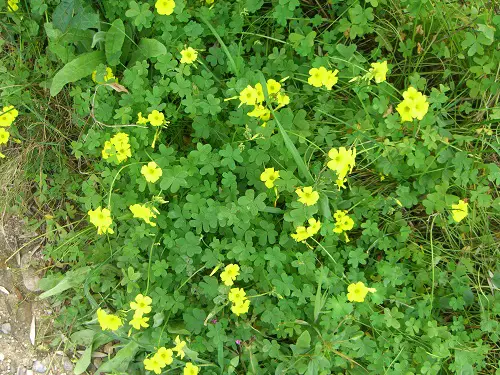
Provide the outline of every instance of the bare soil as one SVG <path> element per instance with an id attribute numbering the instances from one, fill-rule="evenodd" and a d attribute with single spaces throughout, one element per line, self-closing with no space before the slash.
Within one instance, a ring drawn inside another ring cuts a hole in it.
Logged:
<path id="1" fill-rule="evenodd" d="M 66 338 L 62 334 L 53 331 L 53 325 L 55 312 L 47 302 L 36 300 L 39 293 L 38 283 L 43 274 L 43 270 L 45 263 L 42 255 L 41 242 L 37 240 L 37 233 L 27 233 L 22 221 L 12 217 L 2 216 L 0 220 L 0 375 L 8 374 L 29 375 L 43 374 L 50 375 L 68 375 L 73 373 L 73 364 L 63 351 Z"/>

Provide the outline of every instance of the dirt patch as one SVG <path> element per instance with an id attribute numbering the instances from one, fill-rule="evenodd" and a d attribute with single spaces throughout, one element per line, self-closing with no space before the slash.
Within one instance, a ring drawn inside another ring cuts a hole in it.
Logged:
<path id="1" fill-rule="evenodd" d="M 65 337 L 53 331 L 54 317 L 56 313 L 47 302 L 35 299 L 39 293 L 38 283 L 43 274 L 44 262 L 41 251 L 41 242 L 37 240 L 37 233 L 27 233 L 22 222 L 16 218 L 4 216 L 0 221 L 0 374 L 36 375 L 34 374 L 60 375 L 73 373 L 73 364 L 63 353 Z M 55 348 L 53 342 L 59 342 Z"/>

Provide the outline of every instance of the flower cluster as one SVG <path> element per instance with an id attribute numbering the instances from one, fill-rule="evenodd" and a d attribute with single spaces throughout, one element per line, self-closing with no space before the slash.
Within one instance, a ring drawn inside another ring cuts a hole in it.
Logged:
<path id="1" fill-rule="evenodd" d="M 114 331 L 120 328 L 123 324 L 122 319 L 118 316 L 113 314 L 109 314 L 100 308 L 97 311 L 97 317 L 98 323 L 99 323 L 102 330 L 109 330 Z"/>
<path id="2" fill-rule="evenodd" d="M 396 108 L 401 118 L 401 122 L 410 121 L 414 119 L 422 120 L 428 111 L 429 105 L 427 101 L 427 97 L 418 91 L 414 88 L 410 86 L 403 94 L 404 99 Z"/>
<path id="3" fill-rule="evenodd" d="M 106 73 L 103 78 L 104 78 L 104 82 L 98 81 L 96 81 L 97 70 L 96 72 L 96 70 L 93 71 L 91 76 L 93 81 L 100 84 L 106 83 L 112 80 L 116 80 L 116 78 L 113 73 L 112 69 L 110 67 L 106 67 Z"/>
<path id="4" fill-rule="evenodd" d="M 279 177 L 280 176 L 280 172 L 275 170 L 274 168 L 267 168 L 261 173 L 260 178 L 260 180 L 265 183 L 265 186 L 270 189 L 273 188 L 276 181 Z"/>
<path id="5" fill-rule="evenodd" d="M 230 264 L 225 267 L 224 271 L 220 274 L 220 277 L 222 281 L 227 286 L 231 286 L 233 285 L 236 278 L 239 274 L 240 267 L 236 264 Z"/>
<path id="6" fill-rule="evenodd" d="M 175 351 L 177 356 L 183 359 L 185 355 L 184 349 L 186 346 L 186 341 L 181 340 L 178 335 L 174 341 L 176 345 L 172 348 L 160 347 L 155 354 L 150 357 L 144 359 L 143 363 L 146 370 L 155 372 L 156 374 L 160 374 L 165 367 L 173 363 L 173 356 Z M 184 374 L 191 375 L 197 375 L 199 371 L 199 367 L 194 365 L 189 361 L 184 368 Z"/>
<path id="7" fill-rule="evenodd" d="M 255 106 L 253 110 L 247 113 L 249 117 L 256 117 L 263 121 L 262 126 L 265 126 L 266 122 L 270 119 L 271 113 L 269 109 L 264 105 L 265 99 L 264 91 L 261 83 L 257 83 L 254 88 L 250 85 L 241 91 L 238 97 L 240 101 L 240 106 L 244 104 L 251 106 Z M 271 102 L 277 104 L 275 110 L 290 104 L 290 100 L 289 96 L 281 92 L 282 90 L 281 84 L 284 80 L 279 82 L 273 79 L 269 79 L 266 83 L 267 92 Z"/>
<path id="8" fill-rule="evenodd" d="M 163 174 L 162 169 L 158 166 L 156 162 L 152 161 L 146 165 L 142 166 L 141 171 L 141 173 L 145 178 L 147 182 L 153 183 L 157 182 L 162 175 Z"/>
<path id="9" fill-rule="evenodd" d="M 238 316 L 244 314 L 248 312 L 250 303 L 249 299 L 246 297 L 246 293 L 243 288 L 231 288 L 228 295 L 228 300 L 232 302 L 231 310 L 234 314 Z"/>
<path id="10" fill-rule="evenodd" d="M 296 189 L 296 193 L 299 197 L 298 201 L 303 204 L 307 206 L 310 206 L 316 204 L 319 199 L 319 194 L 318 192 L 313 190 L 313 187 L 308 187 L 300 188 Z"/>
<path id="11" fill-rule="evenodd" d="M 335 228 L 334 226 L 333 232 L 339 234 L 344 233 L 346 242 L 349 242 L 349 238 L 345 232 L 351 230 L 354 226 L 354 221 L 351 217 L 347 215 L 347 211 L 337 210 L 334 214 L 335 224 Z"/>
<path id="12" fill-rule="evenodd" d="M 163 125 L 166 123 L 165 119 L 165 115 L 157 110 L 153 110 L 147 117 L 143 117 L 142 112 L 138 112 L 138 117 L 137 124 L 144 125 L 149 123 L 153 126 L 158 127 Z"/>
<path id="13" fill-rule="evenodd" d="M 173 12 L 175 8 L 175 1 L 173 0 L 157 0 L 155 4 L 155 7 L 159 15 L 171 15 Z"/>
<path id="14" fill-rule="evenodd" d="M 8 0 L 7 3 L 7 11 L 10 12 L 14 12 L 18 10 L 19 9 L 18 2 L 19 4 L 19 0 Z"/>
<path id="15" fill-rule="evenodd" d="M 348 150 L 344 147 L 340 147 L 339 149 L 333 148 L 329 151 L 328 155 L 331 160 L 327 163 L 328 168 L 336 172 L 337 174 L 337 178 L 336 182 L 338 189 L 345 188 L 346 177 L 348 173 L 351 173 L 355 165 L 356 151 L 356 147 Z"/>
<path id="16" fill-rule="evenodd" d="M 102 152 L 103 159 L 108 159 L 111 157 L 116 157 L 117 162 L 120 163 L 124 161 L 131 156 L 131 147 L 129 141 L 129 137 L 127 133 L 119 132 L 111 138 L 111 140 L 105 142 Z"/>
<path id="17" fill-rule="evenodd" d="M 458 200 L 460 201 L 456 204 L 452 204 L 452 209 L 451 211 L 452 217 L 455 222 L 459 222 L 463 220 L 464 218 L 468 216 L 468 203 L 463 200 Z"/>
<path id="18" fill-rule="evenodd" d="M 320 221 L 315 219 L 316 218 L 310 218 L 308 221 L 309 226 L 298 226 L 295 233 L 291 234 L 291 237 L 297 242 L 302 242 L 318 233 L 321 228 L 321 223 Z"/>
<path id="19" fill-rule="evenodd" d="M 7 144 L 10 137 L 10 132 L 4 128 L 10 127 L 17 117 L 19 112 L 12 106 L 5 106 L 2 110 L 0 117 L 0 145 Z M 1 158 L 6 157 L 0 152 L 0 157 Z"/>
<path id="20" fill-rule="evenodd" d="M 154 227 L 156 226 L 156 223 L 151 221 L 151 219 L 157 218 L 156 214 L 159 214 L 159 211 L 154 207 L 151 208 L 146 205 L 138 204 L 134 204 L 130 206 L 129 207 L 129 208 L 132 213 L 134 218 L 138 218 L 143 220 L 148 224 Z"/>
<path id="21" fill-rule="evenodd" d="M 110 210 L 106 208 L 98 207 L 97 209 L 87 211 L 90 218 L 90 222 L 97 227 L 97 232 L 99 235 L 107 233 L 111 234 L 115 233 L 111 226 L 113 224 L 111 216 Z"/>
<path id="22" fill-rule="evenodd" d="M 183 50 L 180 52 L 181 56 L 181 58 L 180 62 L 186 64 L 192 64 L 196 61 L 198 56 L 198 52 L 194 49 L 191 47 L 187 47 L 187 48 Z"/>
<path id="23" fill-rule="evenodd" d="M 152 301 L 150 297 L 142 295 L 143 294 L 138 294 L 134 301 L 130 302 L 130 307 L 134 312 L 133 319 L 129 323 L 134 329 L 138 330 L 149 327 L 148 320 L 149 322 L 149 317 L 144 316 L 150 313 L 152 309 L 151 307 Z"/>
<path id="24" fill-rule="evenodd" d="M 333 71 L 329 70 L 322 66 L 319 68 L 313 68 L 309 70 L 309 74 L 308 83 L 313 86 L 318 88 L 324 86 L 327 90 L 331 90 L 334 85 L 338 82 L 338 75 L 337 77 L 339 71 L 337 69 Z"/>
<path id="25" fill-rule="evenodd" d="M 351 302 L 364 302 L 364 300 L 368 292 L 373 293 L 377 292 L 375 288 L 369 288 L 362 282 L 356 282 L 358 283 L 353 283 L 348 286 L 348 290 L 347 299 Z"/>

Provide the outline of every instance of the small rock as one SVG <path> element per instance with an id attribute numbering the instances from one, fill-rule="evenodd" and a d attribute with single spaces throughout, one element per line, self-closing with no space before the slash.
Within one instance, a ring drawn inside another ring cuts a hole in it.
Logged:
<path id="1" fill-rule="evenodd" d="M 35 361 L 34 362 L 32 368 L 34 372 L 41 373 L 45 373 L 47 369 L 47 367 L 41 362 L 37 360 Z"/>
<path id="2" fill-rule="evenodd" d="M 42 279 L 35 273 L 35 270 L 31 267 L 26 268 L 28 269 L 21 269 L 22 276 L 23 278 L 23 282 L 25 286 L 29 291 L 36 292 L 40 291 L 39 285 L 39 281 Z"/>
<path id="3" fill-rule="evenodd" d="M 72 362 L 66 357 L 64 357 L 62 362 L 64 370 L 69 372 L 73 371 L 74 366 Z"/>
<path id="4" fill-rule="evenodd" d="M 2 353 L 0 353 L 0 362 L 3 362 L 5 358 L 4 354 Z"/>
<path id="5" fill-rule="evenodd" d="M 33 371 L 31 370 L 27 370 L 26 375 L 34 375 Z"/>
<path id="6" fill-rule="evenodd" d="M 0 329 L 2 333 L 6 334 L 10 334 L 12 330 L 11 324 L 9 323 L 5 323 L 3 324 L 2 324 Z"/>

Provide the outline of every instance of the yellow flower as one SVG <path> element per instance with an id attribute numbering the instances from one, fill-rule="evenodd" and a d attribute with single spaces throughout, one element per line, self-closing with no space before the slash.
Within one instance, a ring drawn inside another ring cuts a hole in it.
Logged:
<path id="1" fill-rule="evenodd" d="M 223 281 L 226 286 L 232 286 L 234 282 L 234 281 L 239 274 L 240 267 L 236 264 L 230 264 L 226 266 L 224 270 L 220 275 L 221 280 Z"/>
<path id="2" fill-rule="evenodd" d="M 281 88 L 281 84 L 275 80 L 274 79 L 270 79 L 268 80 L 267 81 L 267 89 L 269 94 L 271 95 L 275 94 L 279 92 Z"/>
<path id="3" fill-rule="evenodd" d="M 322 81 L 323 85 L 328 89 L 326 90 L 331 90 L 334 84 L 335 85 L 338 81 L 338 77 L 337 75 L 339 71 L 337 69 L 334 71 L 328 70 L 324 76 Z"/>
<path id="4" fill-rule="evenodd" d="M 149 327 L 148 320 L 149 322 L 149 317 L 146 317 L 142 315 L 137 313 L 137 310 L 136 312 L 133 317 L 133 318 L 129 323 L 134 329 L 139 330 L 142 328 L 146 328 Z"/>
<path id="5" fill-rule="evenodd" d="M 247 313 L 249 309 L 250 302 L 247 298 L 246 300 L 236 303 L 232 305 L 231 310 L 235 315 L 239 316 L 239 315 Z"/>
<path id="6" fill-rule="evenodd" d="M 142 295 L 143 294 L 139 294 L 135 297 L 135 301 L 130 302 L 130 305 L 131 309 L 135 310 L 135 314 L 141 315 L 150 313 L 151 312 L 151 308 L 152 300 L 150 297 Z"/>
<path id="7" fill-rule="evenodd" d="M 148 123 L 149 122 L 148 118 L 146 118 L 142 116 L 142 112 L 140 112 L 139 111 L 138 116 L 137 124 L 139 124 L 143 125 Z"/>
<path id="8" fill-rule="evenodd" d="M 92 80 L 97 83 L 101 84 L 109 81 L 115 79 L 115 77 L 111 68 L 110 67 L 106 67 L 106 73 L 103 78 L 104 78 L 104 82 L 100 82 L 102 81 L 97 82 L 96 79 L 97 71 L 93 71 L 92 74 Z"/>
<path id="9" fill-rule="evenodd" d="M 416 100 L 419 96 L 420 92 L 413 87 L 411 85 L 407 90 L 403 92 L 403 98 L 405 99 L 412 100 Z"/>
<path id="10" fill-rule="evenodd" d="M 348 290 L 347 299 L 351 302 L 364 302 L 364 300 L 368 292 L 374 293 L 377 290 L 374 288 L 367 288 L 363 282 L 360 282 L 356 283 L 352 283 L 348 286 Z"/>
<path id="11" fill-rule="evenodd" d="M 309 206 L 316 204 L 319 198 L 319 194 L 318 192 L 313 190 L 313 189 L 310 185 L 309 187 L 305 187 L 302 189 L 300 188 L 296 189 L 296 193 L 299 197 L 298 201 L 303 204 Z"/>
<path id="12" fill-rule="evenodd" d="M 90 222 L 97 227 L 97 233 L 100 235 L 106 233 L 113 234 L 114 232 L 111 226 L 113 224 L 109 208 L 103 208 L 99 207 L 95 210 L 88 210 L 88 214 L 90 218 Z"/>
<path id="13" fill-rule="evenodd" d="M 251 111 L 246 114 L 251 117 L 260 117 L 266 115 L 269 111 L 266 107 L 260 104 L 257 104 L 252 111 Z"/>
<path id="14" fill-rule="evenodd" d="M 290 103 L 290 99 L 288 95 L 280 93 L 278 93 L 277 96 L 278 108 L 288 105 Z"/>
<path id="15" fill-rule="evenodd" d="M 419 94 L 416 99 L 413 100 L 413 107 L 411 113 L 412 117 L 416 118 L 417 120 L 421 121 L 427 112 L 428 112 L 429 104 L 427 101 L 427 97 L 420 93 Z"/>
<path id="16" fill-rule="evenodd" d="M 376 83 L 380 83 L 384 81 L 386 81 L 386 75 L 388 70 L 387 61 L 383 61 L 385 62 L 379 62 L 371 63 L 371 68 L 368 75 L 370 79 L 374 78 Z"/>
<path id="17" fill-rule="evenodd" d="M 186 342 L 182 340 L 180 340 L 179 336 L 177 336 L 174 341 L 176 345 L 175 346 L 172 350 L 175 351 L 180 358 L 183 359 L 185 355 L 184 349 L 186 345 Z"/>
<path id="18" fill-rule="evenodd" d="M 463 200 L 458 200 L 460 201 L 456 204 L 452 204 L 452 217 L 455 222 L 459 222 L 463 220 L 464 218 L 468 216 L 468 203 L 467 203 Z"/>
<path id="19" fill-rule="evenodd" d="M 14 12 L 18 10 L 19 8 L 18 4 L 19 0 L 8 0 L 8 4 L 7 11 L 10 12 Z"/>
<path id="20" fill-rule="evenodd" d="M 241 104 L 254 105 L 256 104 L 258 96 L 257 90 L 251 86 L 249 84 L 247 87 L 240 92 L 239 99 L 241 103 Z"/>
<path id="21" fill-rule="evenodd" d="M 309 74 L 310 76 L 308 79 L 308 83 L 313 86 L 316 87 L 320 87 L 322 86 L 324 81 L 327 74 L 327 72 L 326 68 L 322 67 L 318 68 L 313 68 L 309 70 Z"/>
<path id="22" fill-rule="evenodd" d="M 102 152 L 102 156 L 105 160 L 112 156 L 116 156 L 118 163 L 120 163 L 125 160 L 129 157 L 131 157 L 131 151 L 128 134 L 120 132 L 113 136 L 110 141 L 106 141 L 103 148 Z"/>
<path id="23" fill-rule="evenodd" d="M 194 365 L 190 362 L 188 362 L 185 367 L 183 371 L 183 375 L 198 375 L 199 371 L 199 367 Z"/>
<path id="24" fill-rule="evenodd" d="M 334 226 L 333 232 L 339 234 L 344 233 L 346 242 L 349 242 L 349 238 L 345 232 L 351 230 L 354 226 L 354 220 L 350 217 L 347 215 L 347 211 L 337 210 L 334 214 L 335 224 L 335 228 Z"/>
<path id="25" fill-rule="evenodd" d="M 192 47 L 188 47 L 180 52 L 180 53 L 182 57 L 180 61 L 182 63 L 191 64 L 195 61 L 196 61 L 198 56 L 198 52 L 194 49 Z"/>
<path id="26" fill-rule="evenodd" d="M 399 113 L 401 118 L 401 122 L 412 121 L 413 119 L 412 115 L 413 109 L 413 101 L 409 99 L 405 99 L 401 103 L 400 102 L 396 108 L 397 112 Z"/>
<path id="27" fill-rule="evenodd" d="M 0 116 L 0 127 L 9 127 L 14 121 L 17 117 L 18 115 L 18 111 L 13 107 L 15 106 L 7 106 L 3 107 L 2 112 Z"/>
<path id="28" fill-rule="evenodd" d="M 4 128 L 0 128 L 0 145 L 5 144 L 7 144 L 8 140 L 10 136 L 10 133 L 6 130 Z"/>
<path id="29" fill-rule="evenodd" d="M 231 288 L 229 293 L 228 295 L 228 299 L 234 304 L 240 303 L 246 300 L 246 293 L 243 288 Z"/>
<path id="30" fill-rule="evenodd" d="M 150 218 L 156 218 L 155 212 L 160 213 L 154 208 L 150 208 L 145 205 L 137 204 L 135 204 L 128 207 L 133 214 L 133 217 L 138 218 L 143 220 L 148 224 L 149 224 L 154 227 L 156 226 L 156 223 L 152 222 Z"/>
<path id="31" fill-rule="evenodd" d="M 310 218 L 308 221 L 309 225 L 306 230 L 307 230 L 307 234 L 310 236 L 312 236 L 318 233 L 321 228 L 321 223 L 320 221 L 313 218 Z"/>
<path id="32" fill-rule="evenodd" d="M 350 173 L 355 165 L 356 149 L 354 148 L 348 150 L 344 147 L 340 147 L 338 150 L 334 148 L 329 151 L 328 155 L 331 160 L 327 163 L 327 167 L 336 172 L 339 180 L 343 181 L 347 174 Z"/>
<path id="33" fill-rule="evenodd" d="M 106 313 L 105 311 L 99 308 L 97 311 L 97 318 L 102 330 L 109 330 L 114 331 L 121 327 L 123 325 L 122 321 L 118 316 L 111 314 Z"/>
<path id="34" fill-rule="evenodd" d="M 265 97 L 262 85 L 259 83 L 258 82 L 255 86 L 255 88 L 257 95 L 257 102 L 260 103 L 264 102 L 265 98 Z"/>
<path id="35" fill-rule="evenodd" d="M 159 0 L 155 3 L 155 7 L 159 15 L 170 15 L 173 13 L 175 6 L 175 1 L 173 0 Z"/>
<path id="36" fill-rule="evenodd" d="M 260 176 L 260 180 L 266 184 L 264 185 L 268 188 L 273 188 L 276 180 L 279 178 L 280 173 L 279 171 L 275 171 L 274 168 L 266 168 L 262 173 Z"/>
<path id="37" fill-rule="evenodd" d="M 296 229 L 296 233 L 291 234 L 291 237 L 297 242 L 301 242 L 305 240 L 310 237 L 310 234 L 308 232 L 306 227 L 304 226 L 298 226 Z"/>
<path id="38" fill-rule="evenodd" d="M 156 162 L 152 161 L 146 165 L 142 166 L 141 171 L 141 173 L 145 178 L 147 182 L 153 183 L 157 182 L 162 175 L 162 169 L 158 166 Z"/>
<path id="39" fill-rule="evenodd" d="M 171 364 L 173 361 L 173 353 L 172 349 L 168 349 L 164 347 L 160 347 L 155 355 L 155 356 L 160 363 L 160 364 L 162 368 L 166 366 Z"/>
<path id="40" fill-rule="evenodd" d="M 156 110 L 154 110 L 148 115 L 148 119 L 152 126 L 159 126 L 163 125 L 165 121 L 165 117 L 163 113 Z"/>
<path id="41" fill-rule="evenodd" d="M 150 358 L 145 358 L 143 362 L 144 366 L 147 371 L 152 371 L 156 374 L 160 374 L 162 371 L 162 363 L 157 356 L 158 355 L 155 355 Z"/>

